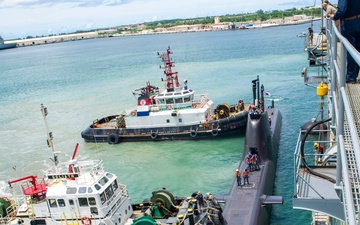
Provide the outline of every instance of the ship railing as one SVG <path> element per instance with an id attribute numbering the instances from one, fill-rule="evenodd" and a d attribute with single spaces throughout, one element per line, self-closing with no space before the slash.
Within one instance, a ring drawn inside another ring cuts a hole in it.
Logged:
<path id="1" fill-rule="evenodd" d="M 78 162 L 78 164 L 81 168 L 81 171 L 89 171 L 90 173 L 99 174 L 104 173 L 105 171 L 103 165 L 103 161 L 101 160 L 94 160 L 90 161 L 82 161 Z"/>
<path id="2" fill-rule="evenodd" d="M 101 160 L 87 160 L 85 161 L 77 161 L 77 162 L 75 166 L 78 166 L 80 170 L 81 171 L 76 171 L 75 169 L 74 173 L 76 173 L 80 172 L 80 174 L 85 172 L 94 173 L 100 173 L 100 174 L 105 172 L 103 165 L 103 161 Z M 48 174 L 64 175 L 68 174 L 68 164 L 66 163 L 64 163 L 56 167 L 50 168 L 49 170 L 45 171 L 45 176 L 50 175 Z"/>
<path id="3" fill-rule="evenodd" d="M 336 183 L 336 188 L 342 191 L 343 204 L 346 217 L 345 223 L 352 225 L 359 224 L 360 194 L 360 188 L 358 188 L 360 183 L 360 150 L 358 129 L 357 125 L 359 120 L 358 101 L 357 96 L 353 98 L 350 89 L 358 90 L 360 84 L 347 86 L 345 83 L 346 77 L 347 54 L 350 54 L 357 64 L 360 65 L 360 53 L 354 47 L 337 29 L 333 21 L 327 19 L 326 24 L 326 32 L 328 44 L 329 66 L 330 87 L 329 90 L 329 102 L 332 118 L 331 124 L 338 141 L 337 146 L 337 160 Z"/>
<path id="4" fill-rule="evenodd" d="M 297 197 L 300 192 L 301 194 L 303 189 L 312 189 L 320 197 L 322 197 L 321 190 L 316 190 L 316 184 L 312 184 L 307 181 L 308 173 L 307 169 L 308 167 L 313 170 L 317 170 L 321 169 L 322 173 L 328 174 L 332 174 L 335 169 L 336 161 L 336 155 L 333 150 L 334 147 L 336 147 L 336 142 L 331 140 L 326 140 L 322 141 L 316 140 L 320 134 L 329 130 L 319 130 L 313 133 L 318 135 L 307 136 L 307 140 L 304 140 L 303 140 L 304 130 L 300 130 L 296 147 L 294 154 L 294 185 L 294 192 Z M 314 143 L 316 142 L 324 147 L 324 153 L 322 154 L 315 152 Z M 303 146 L 304 146 L 303 155 L 301 153 L 301 147 L 303 141 L 304 141 Z"/>
<path id="5" fill-rule="evenodd" d="M 187 108 L 192 108 L 190 107 L 196 108 L 200 108 L 202 107 L 209 101 L 208 96 L 207 94 L 199 94 L 201 95 L 196 95 L 192 101 L 184 102 L 179 103 L 175 102 L 160 104 L 153 105 L 150 110 L 151 111 L 159 111 L 172 109 L 175 110 Z"/>

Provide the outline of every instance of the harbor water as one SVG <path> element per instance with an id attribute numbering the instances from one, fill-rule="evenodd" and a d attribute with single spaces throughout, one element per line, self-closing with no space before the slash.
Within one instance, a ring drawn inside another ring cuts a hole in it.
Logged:
<path id="1" fill-rule="evenodd" d="M 136 89 L 144 86 L 148 80 L 153 85 L 162 88 L 163 70 L 158 68 L 161 63 L 156 52 L 162 53 L 169 45 L 174 53 L 172 57 L 181 82 L 186 79 L 189 88 L 195 90 L 197 94 L 206 94 L 214 101 L 215 105 L 225 102 L 231 104 L 241 99 L 247 103 L 252 101 L 252 90 L 251 81 L 258 76 L 266 91 L 272 95 L 264 102 L 269 106 L 271 100 L 275 100 L 275 106 L 281 110 L 283 118 L 275 188 L 275 195 L 283 195 L 285 204 L 273 206 L 271 224 L 310 224 L 311 213 L 292 209 L 292 199 L 294 187 L 293 174 L 293 154 L 300 126 L 309 120 L 318 111 L 320 99 L 315 98 L 315 89 L 304 85 L 300 70 L 308 64 L 304 46 L 304 39 L 295 35 L 307 30 L 308 24 L 257 29 L 210 32 L 199 32 L 96 39 L 25 47 L 0 51 L 0 151 L 2 155 L 0 159 L 0 184 L 2 188 L 7 185 L 7 181 L 19 177 L 33 174 L 41 177 L 43 169 L 52 164 L 52 153 L 46 142 L 47 135 L 40 108 L 42 103 L 48 108 L 49 114 L 47 120 L 50 130 L 53 134 L 55 151 L 60 151 L 60 161 L 65 162 L 70 159 L 76 143 L 79 143 L 78 159 L 102 159 L 106 169 L 118 175 L 120 183 L 126 184 L 133 202 L 138 202 L 150 197 L 152 191 L 165 187 L 176 195 L 189 195 L 195 191 L 208 192 L 218 195 L 228 195 L 235 177 L 235 170 L 239 165 L 244 145 L 244 136 L 234 136 L 209 140 L 127 143 L 112 145 L 105 143 L 85 143 L 79 134 L 95 119 L 128 111 L 135 107 L 137 102 L 132 93 Z"/>

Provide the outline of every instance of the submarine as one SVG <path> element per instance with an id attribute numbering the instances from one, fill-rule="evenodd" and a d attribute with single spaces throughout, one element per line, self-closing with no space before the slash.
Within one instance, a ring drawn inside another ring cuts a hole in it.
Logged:
<path id="1" fill-rule="evenodd" d="M 273 196 L 274 183 L 276 174 L 276 165 L 278 154 L 282 117 L 281 113 L 278 109 L 274 107 L 274 101 L 271 102 L 271 106 L 265 109 L 264 98 L 264 86 L 259 84 L 259 76 L 252 81 L 253 101 L 253 105 L 249 112 L 246 131 L 245 142 L 242 159 L 237 170 L 241 173 L 241 185 L 235 180 L 229 195 L 223 197 L 224 204 L 223 215 L 226 224 L 231 225 L 265 225 L 270 223 L 271 208 L 273 204 L 283 204 L 283 196 Z M 243 175 L 246 168 L 249 172 L 248 181 L 250 182 L 245 182 Z M 254 157 L 256 160 L 249 160 Z"/>

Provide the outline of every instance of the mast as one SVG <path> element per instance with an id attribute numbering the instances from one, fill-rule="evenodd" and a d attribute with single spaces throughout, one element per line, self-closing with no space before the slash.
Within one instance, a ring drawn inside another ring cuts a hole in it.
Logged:
<path id="1" fill-rule="evenodd" d="M 49 132 L 49 130 L 47 122 L 46 117 L 48 113 L 47 109 L 42 103 L 41 105 L 41 109 L 42 113 L 46 128 L 47 136 L 48 137 L 47 142 L 48 147 L 50 147 L 52 148 L 53 156 L 53 161 L 56 167 L 59 163 L 58 157 L 57 154 L 58 154 L 54 149 L 52 140 L 53 138 L 52 132 Z"/>
<path id="2" fill-rule="evenodd" d="M 170 51 L 170 47 L 169 46 L 165 53 L 162 53 L 160 56 L 158 52 L 158 54 L 164 64 L 164 66 L 159 68 L 164 68 L 164 73 L 166 77 L 166 81 L 165 79 L 166 84 L 165 86 L 168 92 L 173 92 L 175 89 L 180 87 L 177 74 L 179 73 L 177 72 L 172 72 L 172 67 L 174 67 L 173 62 L 171 62 L 170 54 L 172 54 L 174 53 Z M 164 81 L 163 78 L 162 81 Z"/>

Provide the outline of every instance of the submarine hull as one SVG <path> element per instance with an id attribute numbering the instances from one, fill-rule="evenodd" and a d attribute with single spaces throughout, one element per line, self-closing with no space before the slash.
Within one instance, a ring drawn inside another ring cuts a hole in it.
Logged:
<path id="1" fill-rule="evenodd" d="M 262 110 L 264 106 L 259 105 L 259 112 L 249 113 L 246 134 L 245 143 L 242 160 L 238 169 L 241 173 L 241 184 L 239 187 L 236 178 L 229 195 L 224 197 L 225 203 L 223 215 L 227 225 L 235 225 L 239 224 L 246 225 L 265 225 L 270 223 L 271 206 L 274 204 L 283 204 L 283 196 L 273 196 L 273 191 L 276 172 L 276 164 L 280 139 L 280 135 L 282 118 L 281 112 L 273 106 L 270 107 L 265 110 Z M 259 159 L 258 163 L 259 167 L 255 167 L 249 164 L 248 157 L 256 154 Z M 245 168 L 249 171 L 249 183 L 245 182 L 243 176 Z"/>

